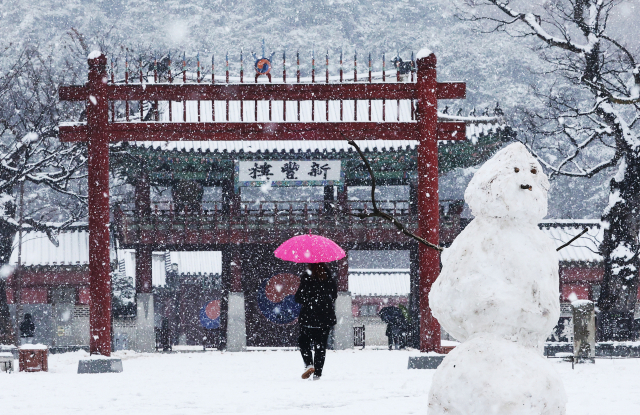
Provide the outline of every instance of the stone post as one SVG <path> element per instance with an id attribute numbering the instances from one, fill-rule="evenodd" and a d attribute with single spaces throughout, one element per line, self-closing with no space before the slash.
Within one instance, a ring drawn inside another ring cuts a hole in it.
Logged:
<path id="1" fill-rule="evenodd" d="M 338 297 L 335 303 L 335 307 L 337 323 L 334 329 L 334 350 L 342 350 L 352 348 L 354 344 L 353 331 L 354 320 L 352 310 L 352 299 L 351 294 L 348 290 L 348 258 L 338 261 L 337 281 L 338 285 Z"/>
<path id="2" fill-rule="evenodd" d="M 136 326 L 136 337 L 134 346 L 134 350 L 138 352 L 155 352 L 155 346 L 154 299 L 152 291 L 152 248 L 147 245 L 143 245 L 136 248 L 136 301 L 137 305 Z"/>
<path id="3" fill-rule="evenodd" d="M 595 335 L 596 329 L 594 303 L 588 300 L 580 300 L 572 302 L 574 333 L 574 363 L 585 363 L 583 362 L 595 363 Z"/>
<path id="4" fill-rule="evenodd" d="M 228 309 L 227 338 L 226 350 L 230 352 L 240 352 L 246 350 L 246 330 L 244 294 L 241 292 L 229 292 Z"/>
<path id="5" fill-rule="evenodd" d="M 246 350 L 246 335 L 245 304 L 244 293 L 242 287 L 242 270 L 241 257 L 238 246 L 232 245 L 223 250 L 223 261 L 228 263 L 229 271 L 229 285 L 228 304 L 227 321 L 226 350 L 232 352 L 238 352 Z"/>

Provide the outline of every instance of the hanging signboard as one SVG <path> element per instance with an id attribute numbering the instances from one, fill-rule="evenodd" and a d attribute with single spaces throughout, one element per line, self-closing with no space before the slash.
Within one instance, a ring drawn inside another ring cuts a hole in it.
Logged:
<path id="1" fill-rule="evenodd" d="M 342 185 L 342 177 L 341 160 L 258 160 L 256 161 L 236 161 L 236 187 L 245 187 L 260 186 L 268 182 L 273 186 L 319 186 Z"/>

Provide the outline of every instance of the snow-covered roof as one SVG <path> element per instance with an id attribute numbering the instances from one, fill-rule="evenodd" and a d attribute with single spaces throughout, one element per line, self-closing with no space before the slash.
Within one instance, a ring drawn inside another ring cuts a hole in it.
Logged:
<path id="1" fill-rule="evenodd" d="M 249 140 L 245 141 L 131 141 L 128 145 L 164 151 L 237 153 L 242 152 L 249 153 L 332 152 L 355 152 L 354 148 L 345 140 L 329 140 L 317 141 L 295 140 L 282 140 L 264 141 Z M 364 152 L 379 152 L 413 150 L 418 146 L 418 140 L 355 140 Z M 495 122 L 496 123 L 467 124 L 466 133 L 467 138 L 475 143 L 480 136 L 489 134 L 506 128 L 505 123 Z M 453 143 L 449 141 L 439 141 L 440 144 Z"/>
<path id="2" fill-rule="evenodd" d="M 172 264 L 177 264 L 179 274 L 222 274 L 222 256 L 220 251 L 172 251 L 168 252 L 160 251 L 154 251 L 152 254 L 152 284 L 155 286 L 162 286 L 166 284 L 166 273 L 171 270 Z M 135 255 L 135 250 L 128 249 L 118 251 L 119 266 L 121 272 L 135 281 L 135 268 L 136 264 Z"/>
<path id="3" fill-rule="evenodd" d="M 257 141 L 180 141 L 160 142 L 156 141 L 130 142 L 131 145 L 165 151 L 182 151 L 187 152 L 196 151 L 203 152 L 236 153 L 243 152 L 248 153 L 313 152 L 355 152 L 355 149 L 344 140 L 307 141 L 301 140 L 289 140 Z M 415 140 L 360 140 L 356 141 L 362 150 L 370 152 L 396 151 L 415 149 L 419 142 Z"/>
<path id="4" fill-rule="evenodd" d="M 23 266 L 46 266 L 69 265 L 85 265 L 89 264 L 88 241 L 89 234 L 87 230 L 79 229 L 74 229 L 61 232 L 57 237 L 59 243 L 57 247 L 52 243 L 44 232 L 37 232 L 33 231 L 23 233 L 22 238 L 22 248 L 21 253 L 18 248 L 20 235 L 16 234 L 13 245 L 13 250 L 9 261 L 10 265 L 18 265 L 18 256 L 20 255 L 20 264 Z"/>
<path id="5" fill-rule="evenodd" d="M 177 264 L 178 268 L 178 273 L 183 274 L 189 273 L 193 274 L 202 273 L 222 274 L 222 253 L 219 251 L 171 251 L 169 254 L 169 265 L 173 264 Z"/>
<path id="6" fill-rule="evenodd" d="M 410 273 L 406 270 L 349 270 L 348 285 L 348 290 L 355 296 L 408 296 L 410 292 Z"/>
<path id="7" fill-rule="evenodd" d="M 539 225 L 543 232 L 551 238 L 558 248 L 580 233 L 585 227 L 589 227 L 589 231 L 568 246 L 558 251 L 560 261 L 567 262 L 600 262 L 604 259 L 598 252 L 598 248 L 603 239 L 603 234 L 604 230 L 599 220 L 564 220 L 556 219 L 543 222 Z"/>

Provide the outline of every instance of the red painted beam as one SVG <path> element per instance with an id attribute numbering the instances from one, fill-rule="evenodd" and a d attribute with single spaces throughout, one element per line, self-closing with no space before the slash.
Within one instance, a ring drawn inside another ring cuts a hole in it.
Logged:
<path id="1" fill-rule="evenodd" d="M 379 123 L 367 122 L 329 123 L 119 123 L 109 124 L 106 132 L 111 142 L 124 141 L 208 141 L 212 140 L 225 141 L 260 140 L 328 140 L 369 139 L 405 140 L 414 136 L 418 123 Z M 60 126 L 60 141 L 83 141 L 87 139 L 86 127 L 70 126 Z"/>
<path id="2" fill-rule="evenodd" d="M 59 139 L 64 142 L 88 141 L 87 128 L 87 124 L 82 124 L 80 125 L 59 125 Z"/>
<path id="3" fill-rule="evenodd" d="M 462 140 L 466 139 L 466 124 L 462 122 L 437 122 L 437 140 Z"/>
<path id="4" fill-rule="evenodd" d="M 58 91 L 59 99 L 62 101 L 85 101 L 88 99 L 89 95 L 88 89 L 84 86 L 61 86 Z"/>
<path id="5" fill-rule="evenodd" d="M 437 83 L 437 99 L 461 99 L 466 98 L 466 83 L 460 82 L 451 82 L 447 83 Z"/>
<path id="6" fill-rule="evenodd" d="M 57 270 L 37 270 L 26 268 L 20 271 L 20 286 L 25 287 L 50 286 L 69 285 L 67 286 L 89 285 L 89 272 L 81 267 L 73 266 L 71 270 L 66 270 L 64 266 Z"/>
<path id="7" fill-rule="evenodd" d="M 409 83 L 357 83 L 355 84 L 153 84 L 143 86 L 139 84 L 125 85 L 106 85 L 106 93 L 109 100 L 133 101 L 146 100 L 152 101 L 219 100 L 282 100 L 286 101 L 307 100 L 330 100 L 415 99 L 415 84 Z M 66 86 L 59 89 L 60 100 L 73 100 L 78 101 L 87 100 L 87 92 L 84 87 Z"/>
<path id="8" fill-rule="evenodd" d="M 416 129 L 417 123 L 354 123 L 349 123 L 122 123 L 110 124 L 108 133 L 111 141 L 168 141 L 172 140 L 189 141 L 197 141 L 218 140 L 223 141 L 252 139 L 253 140 L 328 140 L 352 138 L 359 138 L 363 135 L 372 135 L 367 139 L 406 139 L 408 134 Z M 458 122 L 439 122 L 437 129 L 437 140 L 463 140 L 466 136 L 466 124 Z M 86 125 L 75 125 L 73 126 L 60 126 L 60 139 L 65 142 L 82 141 L 87 141 Z"/>

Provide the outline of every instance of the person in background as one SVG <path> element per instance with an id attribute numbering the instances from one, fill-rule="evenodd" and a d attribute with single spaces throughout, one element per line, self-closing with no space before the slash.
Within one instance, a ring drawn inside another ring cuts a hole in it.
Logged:
<path id="1" fill-rule="evenodd" d="M 21 338 L 23 344 L 27 344 L 31 343 L 35 334 L 35 325 L 33 321 L 31 313 L 25 313 L 24 318 L 20 325 Z"/>
<path id="2" fill-rule="evenodd" d="M 326 264 L 321 262 L 316 264 L 308 264 L 308 270 L 302 275 L 300 285 L 295 295 L 295 300 L 301 307 L 299 318 L 300 327 L 299 346 L 305 366 L 305 370 L 302 375 L 302 379 L 308 379 L 313 373 L 313 380 L 319 380 L 322 375 L 328 338 L 331 328 L 337 323 L 334 303 L 337 297 L 337 285 Z"/>

